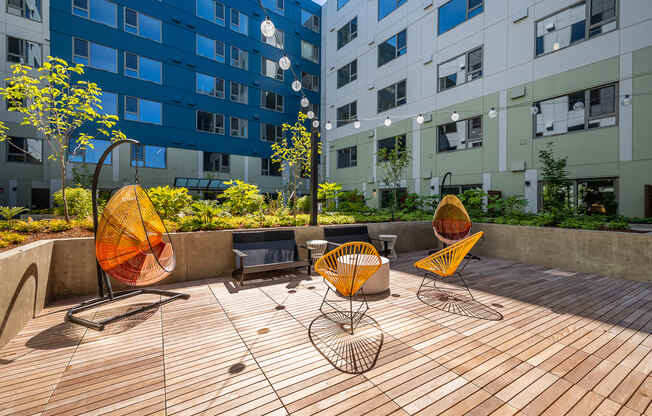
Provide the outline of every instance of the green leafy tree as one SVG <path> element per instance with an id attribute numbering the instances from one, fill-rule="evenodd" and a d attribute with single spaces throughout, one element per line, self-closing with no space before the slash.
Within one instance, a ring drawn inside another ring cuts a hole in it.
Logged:
<path id="1" fill-rule="evenodd" d="M 568 184 L 567 157 L 560 158 L 556 158 L 554 152 L 554 144 L 550 141 L 545 148 L 539 150 L 538 156 L 541 164 L 541 173 L 543 185 L 543 211 L 552 215 L 557 219 L 561 218 L 569 213 L 568 195 L 567 182 Z"/>
<path id="2" fill-rule="evenodd" d="M 70 188 L 66 191 L 68 212 L 70 216 L 78 218 L 84 218 L 89 217 L 92 213 L 92 195 L 89 189 L 78 187 Z M 55 192 L 53 195 L 54 204 L 59 215 L 65 208 L 63 197 L 63 191 L 62 189 Z"/>
<path id="3" fill-rule="evenodd" d="M 378 164 L 382 169 L 384 173 L 383 182 L 386 186 L 392 189 L 391 219 L 395 220 L 395 213 L 398 208 L 398 193 L 400 186 L 400 182 L 403 175 L 404 171 L 409 165 L 411 157 L 404 147 L 397 144 L 391 149 L 384 148 L 379 150 L 377 156 L 378 160 Z"/>
<path id="4" fill-rule="evenodd" d="M 24 212 L 28 210 L 27 209 L 23 207 L 18 207 L 0 206 L 0 217 L 3 217 L 5 220 L 10 221 L 15 217 Z"/>
<path id="5" fill-rule="evenodd" d="M 296 201 L 299 177 L 311 174 L 311 159 L 312 155 L 311 144 L 311 134 L 305 124 L 307 117 L 306 113 L 298 112 L 297 121 L 293 124 L 283 123 L 282 128 L 284 136 L 279 142 L 272 143 L 271 147 L 273 152 L 271 158 L 274 163 L 279 163 L 281 171 L 289 170 L 290 176 L 290 200 Z M 296 223 L 296 203 L 292 203 L 292 213 Z M 318 150 L 319 155 L 321 152 L 321 143 L 319 143 Z M 285 137 L 289 134 L 290 138 Z"/>
<path id="6" fill-rule="evenodd" d="M 84 72 L 83 65 L 70 66 L 65 60 L 48 56 L 42 67 L 36 68 L 20 64 L 12 65 L 12 75 L 6 81 L 6 87 L 0 88 L 0 94 L 9 104 L 8 110 L 23 114 L 21 125 L 32 126 L 43 135 L 50 150 L 49 160 L 58 161 L 61 177 L 61 184 L 64 213 L 66 221 L 70 221 L 66 192 L 66 169 L 68 161 L 66 154 L 70 145 L 77 151 L 93 147 L 93 140 L 100 137 L 116 141 L 127 137 L 120 131 L 113 128 L 118 120 L 118 116 L 103 114 L 101 106 L 102 89 L 96 84 L 79 78 Z M 0 140 L 4 140 L 7 136 L 1 136 Z M 74 143 L 71 145 L 71 140 L 74 136 Z M 88 134 L 94 130 L 94 134 Z"/>
<path id="7" fill-rule="evenodd" d="M 241 180 L 235 179 L 225 182 L 225 184 L 230 186 L 223 193 L 224 198 L 226 199 L 225 204 L 231 213 L 237 215 L 241 215 L 258 211 L 264 202 L 264 197 L 260 194 L 258 186 L 251 184 L 249 184 Z"/>
<path id="8" fill-rule="evenodd" d="M 175 220 L 180 212 L 191 204 L 192 198 L 187 189 L 182 187 L 174 188 L 167 185 L 151 188 L 148 191 L 148 195 L 161 218 L 169 220 Z"/>
<path id="9" fill-rule="evenodd" d="M 330 211 L 334 210 L 335 204 L 335 200 L 342 189 L 342 186 L 336 183 L 332 182 L 326 182 L 318 184 L 318 200 L 324 202 L 324 209 Z"/>

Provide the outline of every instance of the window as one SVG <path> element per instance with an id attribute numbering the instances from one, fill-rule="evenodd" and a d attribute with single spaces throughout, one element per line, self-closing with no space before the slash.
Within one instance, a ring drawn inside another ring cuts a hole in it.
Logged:
<path id="1" fill-rule="evenodd" d="M 231 101 L 243 104 L 248 104 L 248 87 L 242 84 L 232 81 L 230 83 L 231 94 L 230 97 Z"/>
<path id="2" fill-rule="evenodd" d="M 274 111 L 283 112 L 284 105 L 283 104 L 283 96 L 270 91 L 266 91 L 262 90 L 261 93 L 261 103 L 262 107 Z"/>
<path id="3" fill-rule="evenodd" d="M 301 9 L 301 24 L 306 28 L 314 32 L 319 33 L 320 31 L 320 20 L 319 16 L 317 16 L 305 10 Z"/>
<path id="4" fill-rule="evenodd" d="M 346 168 L 353 167 L 357 166 L 357 146 L 352 146 L 346 148 L 337 150 L 337 167 L 338 169 L 342 168 Z"/>
<path id="5" fill-rule="evenodd" d="M 592 37 L 613 30 L 617 28 L 617 9 L 616 0 L 591 0 L 590 15 L 589 37 Z"/>
<path id="6" fill-rule="evenodd" d="M 446 32 L 469 19 L 483 12 L 483 0 L 451 0 L 438 8 L 438 34 L 440 35 Z"/>
<path id="7" fill-rule="evenodd" d="M 117 50 L 115 49 L 77 38 L 73 38 L 73 62 L 82 64 L 90 67 L 107 71 L 117 73 Z"/>
<path id="8" fill-rule="evenodd" d="M 12 137 L 7 140 L 7 162 L 17 162 L 33 164 L 40 164 L 43 160 L 43 141 L 39 139 Z"/>
<path id="9" fill-rule="evenodd" d="M 201 18 L 211 21 L 224 26 L 225 22 L 225 8 L 223 3 L 219 1 L 213 0 L 196 0 L 196 15 Z"/>
<path id="10" fill-rule="evenodd" d="M 248 35 L 248 16 L 242 13 L 237 10 L 232 8 L 231 11 L 231 15 L 230 26 L 231 30 L 244 35 Z"/>
<path id="11" fill-rule="evenodd" d="M 42 62 L 42 50 L 40 44 L 26 40 L 17 38 L 11 36 L 7 36 L 7 60 L 10 62 L 19 63 L 35 67 L 40 67 L 40 63 Z"/>
<path id="12" fill-rule="evenodd" d="M 223 79 L 200 73 L 196 73 L 196 92 L 200 94 L 204 94 L 223 99 L 225 98 L 225 82 Z"/>
<path id="13" fill-rule="evenodd" d="M 230 121 L 230 134 L 232 137 L 247 138 L 248 136 L 248 120 L 243 119 L 231 116 Z"/>
<path id="14" fill-rule="evenodd" d="M 125 102 L 124 119 L 126 120 L 143 122 L 162 125 L 162 103 L 151 101 L 131 96 L 125 96 Z"/>
<path id="15" fill-rule="evenodd" d="M 79 148 L 76 138 L 70 138 L 69 145 L 67 150 L 68 156 L 68 161 L 76 163 L 84 163 L 97 164 L 102 155 L 111 144 L 111 142 L 107 140 L 93 140 L 93 148 L 87 147 L 83 149 Z M 112 154 L 109 154 L 104 161 L 104 165 L 110 165 L 112 162 Z"/>
<path id="16" fill-rule="evenodd" d="M 380 208 L 391 208 L 394 204 L 394 189 L 382 189 L 380 192 Z M 397 204 L 399 207 L 403 206 L 408 193 L 406 188 L 396 188 L 397 196 Z"/>
<path id="17" fill-rule="evenodd" d="M 393 137 L 382 139 L 378 141 L 378 146 L 379 160 L 383 160 L 382 157 L 383 150 L 386 152 L 392 152 L 396 147 L 398 152 L 406 152 L 406 135 L 404 134 Z"/>
<path id="18" fill-rule="evenodd" d="M 215 134 L 224 135 L 225 133 L 225 119 L 224 115 L 220 114 L 212 113 L 198 110 L 196 114 L 196 129 L 199 131 Z"/>
<path id="19" fill-rule="evenodd" d="M 156 19 L 129 8 L 125 8 L 124 25 L 124 31 L 159 42 L 161 42 L 162 36 L 162 24 L 161 20 Z"/>
<path id="20" fill-rule="evenodd" d="M 304 72 L 302 72 L 302 80 L 301 80 L 303 88 L 316 92 L 320 91 L 319 90 L 319 77 L 316 75 Z"/>
<path id="21" fill-rule="evenodd" d="M 267 44 L 275 47 L 279 49 L 284 49 L 284 32 L 276 28 L 275 35 L 270 37 L 265 37 L 267 36 L 262 35 L 262 41 Z"/>
<path id="22" fill-rule="evenodd" d="M 475 117 L 470 119 L 446 124 L 438 126 L 438 152 L 444 152 L 468 149 L 482 146 L 483 133 L 482 122 L 482 117 Z"/>
<path id="23" fill-rule="evenodd" d="M 379 67 L 387 63 L 402 55 L 406 54 L 407 50 L 407 30 L 405 29 L 378 45 L 378 67 Z"/>
<path id="24" fill-rule="evenodd" d="M 241 49 L 235 46 L 231 46 L 231 65 L 244 70 L 248 70 L 248 52 Z"/>
<path id="25" fill-rule="evenodd" d="M 283 15 L 284 13 L 284 0 L 262 0 L 262 3 L 264 7 L 268 10 L 270 10 L 278 14 Z"/>
<path id="26" fill-rule="evenodd" d="M 215 40 L 205 37 L 201 35 L 197 34 L 196 37 L 196 53 L 197 55 L 209 58 L 221 63 L 225 63 L 225 45 L 223 41 L 219 40 Z"/>
<path id="27" fill-rule="evenodd" d="M 467 184 L 463 185 L 445 185 L 440 189 L 440 193 L 442 196 L 451 194 L 454 195 L 458 195 L 463 193 L 468 190 L 482 190 L 482 184 Z"/>
<path id="28" fill-rule="evenodd" d="M 313 44 L 305 41 L 301 40 L 301 57 L 315 63 L 319 63 L 319 48 Z"/>
<path id="29" fill-rule="evenodd" d="M 166 148 L 152 145 L 138 145 L 132 144 L 131 149 L 131 167 L 141 167 L 165 169 L 166 167 Z"/>
<path id="30" fill-rule="evenodd" d="M 385 111 L 397 107 L 406 103 L 406 80 L 402 80 L 402 81 L 384 88 L 377 92 L 377 112 Z"/>
<path id="31" fill-rule="evenodd" d="M 337 8 L 338 10 L 348 3 L 351 0 L 337 0 Z"/>
<path id="32" fill-rule="evenodd" d="M 535 117 L 535 137 L 549 136 L 588 129 L 613 126 L 617 125 L 617 110 L 618 88 L 617 84 L 613 84 L 577 92 L 559 97 L 534 103 L 538 111 Z"/>
<path id="33" fill-rule="evenodd" d="M 118 115 L 118 94 L 114 93 L 103 91 L 100 97 L 101 101 L 96 107 L 96 111 L 103 114 L 112 115 Z"/>
<path id="34" fill-rule="evenodd" d="M 341 127 L 354 121 L 357 119 L 357 100 L 338 108 L 337 111 L 337 127 Z"/>
<path id="35" fill-rule="evenodd" d="M 438 87 L 440 92 L 465 83 L 482 77 L 483 69 L 483 49 L 480 47 L 443 63 L 438 65 Z"/>
<path id="36" fill-rule="evenodd" d="M 567 181 L 564 188 L 565 197 L 569 208 L 578 213 L 588 215 L 594 214 L 603 215 L 613 215 L 617 214 L 618 206 L 617 178 L 590 178 L 586 179 L 576 179 Z M 543 196 L 547 188 L 547 184 L 543 182 L 539 182 L 538 186 L 539 206 L 545 208 L 546 202 Z"/>
<path id="37" fill-rule="evenodd" d="M 40 22 L 41 18 L 42 5 L 41 0 L 29 1 L 31 0 L 7 0 L 7 13 L 18 16 L 24 17 L 29 19 Z"/>
<path id="38" fill-rule="evenodd" d="M 341 28 L 337 31 L 337 49 L 341 48 L 356 38 L 358 34 L 358 21 L 357 16 L 354 18 Z"/>
<path id="39" fill-rule="evenodd" d="M 357 59 L 340 68 L 337 73 L 337 88 L 340 88 L 349 83 L 357 79 Z"/>
<path id="40" fill-rule="evenodd" d="M 281 176 L 280 163 L 273 162 L 270 158 L 262 158 L 261 161 L 261 176 Z"/>
<path id="41" fill-rule="evenodd" d="M 162 83 L 162 63 L 158 61 L 143 57 L 129 52 L 125 52 L 125 75 L 131 77 L 137 78 L 148 81 L 158 83 Z"/>
<path id="42" fill-rule="evenodd" d="M 204 171 L 228 173 L 230 172 L 230 155 L 225 153 L 211 152 L 204 152 L 203 155 L 204 167 Z"/>
<path id="43" fill-rule="evenodd" d="M 407 0 L 378 0 L 378 19 L 379 21 L 407 2 Z"/>
<path id="44" fill-rule="evenodd" d="M 282 126 L 270 124 L 262 123 L 261 126 L 261 140 L 271 142 L 277 142 L 277 143 L 281 141 L 283 137 L 283 131 Z"/>
<path id="45" fill-rule="evenodd" d="M 117 6 L 115 3 L 105 0 L 73 0 L 73 4 L 72 11 L 74 15 L 81 17 L 87 18 L 93 21 L 100 23 L 116 28 L 117 26 Z M 27 3 L 29 0 L 23 0 Z"/>
<path id="46" fill-rule="evenodd" d="M 261 72 L 264 76 L 275 79 L 279 81 L 284 81 L 284 71 L 280 67 L 277 61 L 271 60 L 265 57 L 261 57 Z"/>

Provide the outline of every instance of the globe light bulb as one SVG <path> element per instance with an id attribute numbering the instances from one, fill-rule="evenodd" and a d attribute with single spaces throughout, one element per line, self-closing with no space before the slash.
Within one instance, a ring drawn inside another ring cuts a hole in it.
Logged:
<path id="1" fill-rule="evenodd" d="M 279 65 L 283 70 L 287 70 L 290 68 L 291 64 L 290 58 L 285 55 L 279 59 Z"/>
<path id="2" fill-rule="evenodd" d="M 539 110 L 537 106 L 533 106 L 532 105 L 531 110 L 532 115 L 534 115 L 538 114 Z"/>
<path id="3" fill-rule="evenodd" d="M 313 120 L 312 125 L 314 128 L 318 128 L 320 123 L 319 122 L 318 120 Z"/>
<path id="4" fill-rule="evenodd" d="M 419 114 L 416 118 L 416 122 L 419 124 L 423 124 L 424 122 L 424 116 L 421 114 Z"/>
<path id="5" fill-rule="evenodd" d="M 625 106 L 629 106 L 631 103 L 631 98 L 629 94 L 626 94 L 623 99 L 622 102 L 623 105 Z"/>
<path id="6" fill-rule="evenodd" d="M 455 122 L 457 122 L 458 121 L 460 117 L 459 113 L 456 112 L 458 111 L 454 111 L 451 115 L 451 120 Z"/>
<path id="7" fill-rule="evenodd" d="M 296 92 L 298 92 L 301 90 L 302 86 L 301 82 L 298 80 L 294 80 L 291 85 L 292 89 Z"/>
<path id="8" fill-rule="evenodd" d="M 573 108 L 573 110 L 577 111 L 582 110 L 585 108 L 584 103 L 581 101 L 577 101 L 579 102 L 574 103 Z"/>
<path id="9" fill-rule="evenodd" d="M 311 110 L 307 112 L 307 116 L 309 119 L 313 119 L 315 116 L 314 112 Z"/>
<path id="10" fill-rule="evenodd" d="M 387 127 L 391 126 L 392 122 L 390 118 L 389 117 L 388 115 L 387 117 L 384 121 L 384 125 Z"/>
<path id="11" fill-rule="evenodd" d="M 274 23 L 270 20 L 268 16 L 266 16 L 264 20 L 261 23 L 260 28 L 263 35 L 268 38 L 274 36 L 275 34 L 275 27 Z"/>
<path id="12" fill-rule="evenodd" d="M 326 130 L 331 130 L 332 128 L 332 123 L 329 121 L 327 121 L 325 125 Z"/>
<path id="13" fill-rule="evenodd" d="M 354 122 L 354 128 L 358 129 L 358 127 L 359 129 L 361 124 L 360 121 L 356 119 Z"/>
<path id="14" fill-rule="evenodd" d="M 497 114 L 497 109 L 496 111 L 495 107 L 492 107 L 488 114 L 488 116 L 492 119 L 496 118 Z"/>
<path id="15" fill-rule="evenodd" d="M 309 101 L 307 97 L 303 97 L 300 101 L 302 107 L 308 107 L 309 103 Z"/>

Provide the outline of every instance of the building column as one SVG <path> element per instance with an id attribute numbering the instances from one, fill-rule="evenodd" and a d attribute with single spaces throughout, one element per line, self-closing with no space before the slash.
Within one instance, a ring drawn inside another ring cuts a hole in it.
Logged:
<path id="1" fill-rule="evenodd" d="M 483 173 L 482 176 L 483 183 L 482 184 L 482 189 L 485 194 L 483 198 L 483 208 L 485 209 L 487 208 L 488 200 L 488 193 L 491 189 L 491 174 L 489 173 Z"/>
<path id="2" fill-rule="evenodd" d="M 416 119 L 413 119 L 412 122 L 413 138 L 412 153 L 412 161 L 414 184 L 414 192 L 417 194 L 421 194 L 420 189 L 421 185 L 420 180 L 421 176 L 420 172 L 421 138 L 421 131 L 420 126 L 416 121 Z"/>
<path id="3" fill-rule="evenodd" d="M 372 173 L 373 181 L 376 185 L 377 181 L 377 139 L 376 141 L 377 135 L 377 130 L 378 129 L 374 128 L 373 142 L 372 149 Z"/>
<path id="4" fill-rule="evenodd" d="M 499 128 L 498 145 L 499 171 L 503 172 L 507 170 L 507 108 L 507 94 L 505 90 L 501 90 L 499 96 L 498 126 Z"/>
<path id="5" fill-rule="evenodd" d="M 535 169 L 529 169 L 525 171 L 524 180 L 525 178 L 524 191 L 524 195 L 527 202 L 525 209 L 526 213 L 537 213 L 538 209 L 538 171 Z"/>
<path id="6" fill-rule="evenodd" d="M 438 177 L 432 177 L 430 180 L 430 195 L 439 195 L 440 193 L 440 178 Z"/>
<path id="7" fill-rule="evenodd" d="M 249 158 L 248 156 L 244 156 L 244 182 L 248 182 L 249 180 Z"/>
<path id="8" fill-rule="evenodd" d="M 203 164 L 203 153 L 202 151 L 198 151 L 197 154 L 197 164 L 198 168 L 197 177 L 202 178 L 203 176 L 204 167 Z"/>
<path id="9" fill-rule="evenodd" d="M 120 155 L 119 148 L 120 147 L 116 147 L 112 152 L 112 179 L 115 183 L 119 181 L 119 168 L 120 160 L 119 153 Z"/>
<path id="10" fill-rule="evenodd" d="M 619 110 L 619 161 L 629 161 L 633 160 L 633 107 L 631 104 L 627 106 L 622 105 L 622 100 L 618 97 L 617 105 Z M 633 83 L 632 79 L 633 71 L 632 53 L 628 53 L 620 56 L 620 72 L 619 95 L 623 97 L 626 93 L 632 97 Z"/>

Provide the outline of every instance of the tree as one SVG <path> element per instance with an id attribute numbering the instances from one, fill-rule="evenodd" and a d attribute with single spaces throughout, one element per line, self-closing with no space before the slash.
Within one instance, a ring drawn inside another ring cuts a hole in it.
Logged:
<path id="1" fill-rule="evenodd" d="M 290 200 L 296 201 L 298 183 L 298 179 L 303 176 L 311 173 L 311 134 L 304 124 L 307 119 L 307 115 L 299 111 L 296 123 L 292 124 L 285 123 L 282 125 L 283 137 L 279 142 L 272 143 L 271 147 L 273 152 L 271 158 L 274 163 L 279 163 L 281 172 L 288 169 L 290 174 Z M 296 203 L 292 203 L 292 211 L 296 224 Z M 321 143 L 319 143 L 318 149 L 318 153 L 321 154 Z M 286 137 L 289 132 L 290 140 Z"/>
<path id="2" fill-rule="evenodd" d="M 234 179 L 223 183 L 230 186 L 223 192 L 223 196 L 226 200 L 225 204 L 229 209 L 232 214 L 243 215 L 257 210 L 264 201 L 264 197 L 259 192 L 258 186 L 251 184 L 249 184 L 241 180 Z"/>
<path id="3" fill-rule="evenodd" d="M 543 210 L 552 214 L 556 217 L 564 216 L 568 211 L 568 195 L 567 184 L 568 180 L 567 163 L 567 157 L 561 158 L 555 158 L 554 151 L 554 144 L 550 141 L 545 148 L 539 150 L 538 156 L 541 164 L 541 171 L 543 186 Z"/>
<path id="4" fill-rule="evenodd" d="M 395 212 L 398 207 L 398 191 L 400 187 L 400 182 L 404 169 L 406 169 L 410 163 L 411 157 L 404 147 L 397 141 L 392 149 L 383 148 L 379 150 L 377 156 L 379 166 L 383 169 L 384 175 L 383 181 L 385 185 L 393 190 L 393 200 L 391 208 L 392 221 L 395 219 Z"/>
<path id="5" fill-rule="evenodd" d="M 334 210 L 335 203 L 335 199 L 338 195 L 341 190 L 342 190 L 342 186 L 334 182 L 325 182 L 318 185 L 318 200 L 324 202 L 324 209 L 330 211 Z"/>
<path id="6" fill-rule="evenodd" d="M 69 147 L 73 146 L 76 151 L 94 147 L 92 142 L 98 135 L 113 141 L 127 138 L 121 131 L 113 128 L 119 120 L 117 116 L 102 113 L 101 102 L 102 90 L 97 84 L 77 78 L 84 73 L 83 65 L 70 66 L 65 60 L 48 56 L 42 67 L 36 68 L 20 64 L 12 65 L 12 76 L 7 79 L 6 87 L 0 88 L 0 95 L 4 97 L 9 104 L 8 110 L 21 113 L 24 117 L 20 124 L 31 126 L 43 135 L 50 150 L 49 160 L 58 161 L 61 177 L 61 185 L 65 219 L 70 222 L 66 192 L 66 169 L 68 161 L 66 155 Z M 94 126 L 95 130 L 94 135 L 89 134 Z M 7 136 L 0 136 L 0 141 L 5 140 Z M 70 142 L 74 136 L 74 144 Z"/>

